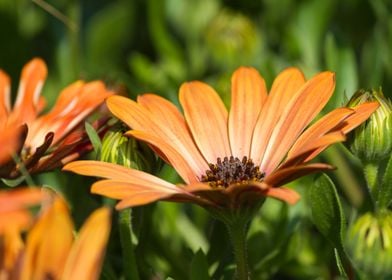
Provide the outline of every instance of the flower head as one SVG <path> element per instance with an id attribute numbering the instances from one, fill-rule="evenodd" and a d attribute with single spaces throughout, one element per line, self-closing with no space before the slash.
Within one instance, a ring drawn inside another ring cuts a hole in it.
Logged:
<path id="1" fill-rule="evenodd" d="M 347 104 L 348 107 L 356 106 L 359 104 L 371 101 L 375 101 L 379 102 L 380 106 L 369 119 L 349 134 L 347 144 L 352 152 L 365 163 L 374 162 L 378 162 L 389 157 L 392 151 L 392 139 L 391 135 L 392 129 L 392 102 L 384 96 L 381 90 L 378 91 L 374 90 L 371 91 L 359 90 L 353 96 Z"/>
<path id="2" fill-rule="evenodd" d="M 45 106 L 45 99 L 40 95 L 47 73 L 46 65 L 41 59 L 35 58 L 25 65 L 22 72 L 16 99 L 11 109 L 10 79 L 7 74 L 0 70 L 0 132 L 2 136 L 0 143 L 2 148 L 0 152 L 0 177 L 13 178 L 20 176 L 20 166 L 10 157 L 15 154 L 29 172 L 37 172 L 55 168 L 75 158 L 81 153 L 89 149 L 87 138 L 79 128 L 84 119 L 94 111 L 106 98 L 113 94 L 99 81 L 87 83 L 79 80 L 65 88 L 60 94 L 54 107 L 47 114 L 41 114 Z M 102 126 L 102 120 L 95 124 L 96 127 Z"/>
<path id="3" fill-rule="evenodd" d="M 360 217 L 349 227 L 345 241 L 347 252 L 355 267 L 363 273 L 370 279 L 383 279 L 385 275 L 392 276 L 392 214 L 388 211 L 384 211 L 377 213 L 367 213 Z"/>
<path id="4" fill-rule="evenodd" d="M 117 206 L 118 209 L 140 205 L 159 200 L 180 201 L 190 201 L 205 207 L 234 209 L 246 205 L 255 203 L 269 196 L 294 204 L 300 197 L 294 190 L 281 186 L 302 176 L 312 173 L 332 169 L 331 165 L 308 162 L 331 144 L 345 140 L 345 134 L 364 121 L 379 106 L 376 102 L 362 104 L 352 109 L 339 108 L 331 112 L 309 127 L 309 125 L 331 97 L 335 85 L 334 74 L 330 72 L 322 72 L 306 82 L 302 73 L 296 68 L 286 69 L 276 78 L 268 95 L 264 80 L 254 68 L 241 67 L 232 75 L 232 96 L 231 107 L 229 112 L 214 89 L 206 84 L 197 81 L 185 83 L 180 87 L 179 100 L 183 109 L 184 115 L 171 103 L 165 99 L 153 94 L 146 94 L 139 96 L 137 102 L 118 96 L 110 97 L 107 101 L 108 109 L 132 129 L 125 134 L 147 142 L 160 157 L 175 168 L 186 184 L 175 185 L 146 173 L 113 164 L 93 161 L 80 161 L 67 164 L 64 169 L 85 175 L 102 177 L 106 179 L 92 185 L 92 192 L 122 200 Z"/>
<path id="5" fill-rule="evenodd" d="M 7 230 L 0 231 L 0 253 L 2 257 L 0 261 L 0 276 L 5 279 L 98 279 L 101 265 L 110 231 L 110 211 L 107 207 L 99 209 L 92 213 L 81 229 L 77 237 L 74 237 L 74 227 L 67 207 L 63 198 L 57 197 L 44 204 L 41 212 L 34 224 L 23 239 L 22 231 L 9 224 Z M 14 199 L 9 202 L 11 206 L 18 207 L 27 194 L 31 196 L 32 190 L 23 189 L 24 196 L 13 193 L 8 194 L 14 198 L 18 195 L 18 199 Z M 6 213 L 0 212 L 0 219 L 4 219 Z"/>

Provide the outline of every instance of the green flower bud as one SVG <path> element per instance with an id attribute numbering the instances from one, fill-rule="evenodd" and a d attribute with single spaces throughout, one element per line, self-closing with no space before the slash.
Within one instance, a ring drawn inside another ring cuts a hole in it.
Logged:
<path id="1" fill-rule="evenodd" d="M 378 162 L 390 156 L 392 149 L 392 104 L 389 99 L 385 98 L 381 90 L 377 91 L 373 90 L 372 91 L 358 90 L 353 96 L 349 102 L 347 107 L 354 107 L 365 102 L 373 101 L 377 101 L 380 103 L 380 107 L 374 112 L 368 120 L 349 134 L 348 141 L 346 142 L 353 154 L 357 156 L 364 164 L 369 163 Z"/>
<path id="2" fill-rule="evenodd" d="M 146 171 L 147 172 L 151 172 L 153 165 L 156 161 L 156 158 L 152 151 L 142 143 L 138 143 L 135 139 L 124 136 L 125 129 L 120 126 L 116 126 L 108 131 L 105 135 L 102 142 L 102 146 L 101 159 L 103 161 L 114 163 L 127 167 Z"/>
<path id="3" fill-rule="evenodd" d="M 392 213 L 388 211 L 375 214 L 373 213 L 368 213 L 362 216 L 358 219 L 349 227 L 345 241 L 345 246 L 348 254 L 355 267 L 359 272 L 364 274 L 367 277 L 364 279 L 383 279 L 388 276 L 392 276 Z"/>

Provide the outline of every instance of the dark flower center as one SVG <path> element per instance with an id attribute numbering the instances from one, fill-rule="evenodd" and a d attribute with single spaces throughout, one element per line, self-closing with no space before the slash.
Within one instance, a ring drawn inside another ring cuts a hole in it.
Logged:
<path id="1" fill-rule="evenodd" d="M 224 157 L 223 161 L 218 156 L 216 164 L 209 163 L 209 170 L 206 170 L 205 175 L 201 175 L 201 181 L 209 184 L 213 188 L 218 187 L 222 187 L 226 188 L 230 185 L 236 183 L 245 183 L 249 181 L 261 181 L 264 177 L 265 173 L 259 170 L 259 166 L 255 166 L 252 160 L 247 158 L 246 156 L 241 159 L 231 156 L 230 158 Z"/>

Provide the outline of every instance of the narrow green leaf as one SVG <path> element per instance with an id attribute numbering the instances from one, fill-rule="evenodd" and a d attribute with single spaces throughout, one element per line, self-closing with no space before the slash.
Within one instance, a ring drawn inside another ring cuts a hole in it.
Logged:
<path id="1" fill-rule="evenodd" d="M 343 279 L 348 279 L 348 277 L 345 270 L 342 262 L 341 257 L 337 249 L 335 247 L 334 251 L 336 263 L 341 277 L 345 278 Z"/>
<path id="2" fill-rule="evenodd" d="M 340 252 L 344 252 L 343 247 L 343 233 L 345 229 L 345 218 L 335 185 L 327 175 L 323 174 L 315 182 L 310 189 L 310 200 L 313 222 L 319 230 Z"/>
<path id="3" fill-rule="evenodd" d="M 379 208 L 386 208 L 391 204 L 392 198 L 392 155 L 389 160 L 383 176 L 381 184 L 378 193 L 378 199 L 377 203 Z"/>
<path id="4" fill-rule="evenodd" d="M 199 249 L 192 259 L 190 273 L 190 280 L 206 280 L 210 279 L 208 272 L 208 265 L 206 256 L 203 251 Z"/>
<path id="5" fill-rule="evenodd" d="M 1 181 L 6 185 L 9 187 L 15 187 L 21 184 L 25 179 L 25 177 L 23 176 L 21 176 L 15 179 L 3 179 L 2 177 Z"/>
<path id="6" fill-rule="evenodd" d="M 98 156 L 101 151 L 102 147 L 102 145 L 101 140 L 97 132 L 92 125 L 87 122 L 85 122 L 85 129 L 92 144 L 94 148 L 94 150 L 97 154 Z"/>

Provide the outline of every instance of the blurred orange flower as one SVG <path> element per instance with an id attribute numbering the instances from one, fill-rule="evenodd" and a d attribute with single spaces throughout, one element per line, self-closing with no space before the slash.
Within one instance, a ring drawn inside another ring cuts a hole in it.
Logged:
<path id="1" fill-rule="evenodd" d="M 83 152 L 90 148 L 86 135 L 78 129 L 85 118 L 101 105 L 106 98 L 112 94 L 101 81 L 86 83 L 82 81 L 78 81 L 65 88 L 60 94 L 52 110 L 45 114 L 40 115 L 45 106 L 45 100 L 40 94 L 47 75 L 47 69 L 43 60 L 36 58 L 25 65 L 22 71 L 17 96 L 13 108 L 11 108 L 10 80 L 7 74 L 0 70 L 0 132 L 2 136 L 0 143 L 1 147 L 0 154 L 0 177 L 13 178 L 20 176 L 20 166 L 11 158 L 11 154 L 16 154 L 30 173 L 56 168 L 71 160 L 77 158 Z M 102 125 L 102 120 L 94 125 L 98 127 Z"/>
<path id="2" fill-rule="evenodd" d="M 0 191 L 0 235 L 7 231 L 7 230 L 14 229 L 18 231 L 26 229 L 32 223 L 33 219 L 29 207 L 40 204 L 49 198 L 46 193 L 42 191 L 38 188 L 19 188 L 9 191 Z"/>
<path id="3" fill-rule="evenodd" d="M 0 233 L 0 275 L 0 279 L 15 279 L 19 280 L 42 279 L 98 279 L 110 230 L 110 210 L 107 208 L 101 208 L 92 213 L 81 229 L 76 238 L 74 236 L 74 227 L 67 207 L 63 199 L 57 197 L 48 205 L 44 205 L 43 209 L 32 228 L 28 232 L 24 242 L 21 236 L 21 232 L 12 227 Z M 19 206 L 20 202 L 17 199 L 10 202 L 10 205 Z M 0 212 L 1 217 L 6 214 Z"/>
<path id="4" fill-rule="evenodd" d="M 339 108 L 326 115 L 311 126 L 308 125 L 320 112 L 332 95 L 335 85 L 334 73 L 323 72 L 306 81 L 301 71 L 295 68 L 289 68 L 280 73 L 273 84 L 268 95 L 264 80 L 254 68 L 240 67 L 232 76 L 232 99 L 229 113 L 214 89 L 204 83 L 196 81 L 185 83 L 180 88 L 179 99 L 184 112 L 184 117 L 173 104 L 163 98 L 153 94 L 139 96 L 137 102 L 118 96 L 111 97 L 106 101 L 110 111 L 134 130 L 130 130 L 126 134 L 148 143 L 157 152 L 159 156 L 174 167 L 185 183 L 178 186 L 141 171 L 126 168 L 113 164 L 94 161 L 79 161 L 68 164 L 63 169 L 86 175 L 107 178 L 92 185 L 92 192 L 121 200 L 117 205 L 118 209 L 151 203 L 158 200 L 181 201 L 190 201 L 206 207 L 213 207 L 233 209 L 260 201 L 267 197 L 273 197 L 294 204 L 300 197 L 294 190 L 282 186 L 298 178 L 311 173 L 333 169 L 327 164 L 308 162 L 333 143 L 344 141 L 347 133 L 367 119 L 378 106 L 376 102 L 363 104 L 354 108 Z"/>

